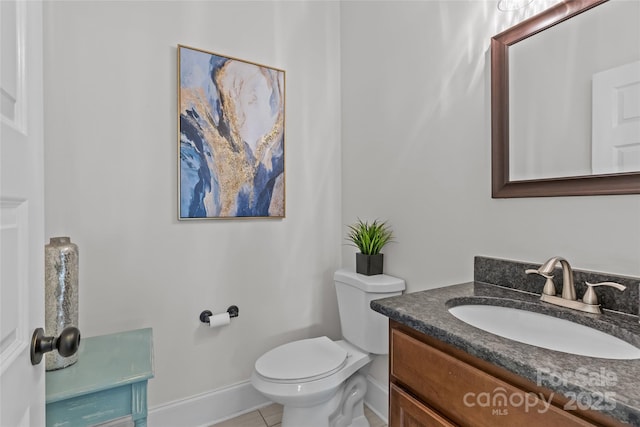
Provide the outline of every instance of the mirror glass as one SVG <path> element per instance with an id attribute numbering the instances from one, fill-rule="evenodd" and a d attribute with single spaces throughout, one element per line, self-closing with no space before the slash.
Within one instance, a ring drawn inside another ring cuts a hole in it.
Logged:
<path id="1" fill-rule="evenodd" d="M 509 179 L 513 181 L 640 171 L 640 1 L 611 0 L 513 45 L 509 49 Z"/>
<path id="2" fill-rule="evenodd" d="M 491 38 L 491 98 L 492 198 L 629 194 L 640 194 L 640 2 L 636 0 L 565 0 Z"/>

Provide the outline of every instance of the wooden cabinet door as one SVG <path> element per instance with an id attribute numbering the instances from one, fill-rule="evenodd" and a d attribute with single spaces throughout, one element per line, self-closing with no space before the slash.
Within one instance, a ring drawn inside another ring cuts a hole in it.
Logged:
<path id="1" fill-rule="evenodd" d="M 458 359 L 396 329 L 392 329 L 390 334 L 391 346 L 390 358 L 391 364 L 390 374 L 392 381 L 447 418 L 458 425 L 466 427 L 493 427 L 532 426 L 559 427 L 593 427 L 594 424 L 550 403 L 540 395 L 520 389 L 486 372 Z"/>
<path id="2" fill-rule="evenodd" d="M 433 410 L 412 397 L 393 384 L 390 385 L 390 412 L 389 427 L 454 427 L 456 426 Z"/>

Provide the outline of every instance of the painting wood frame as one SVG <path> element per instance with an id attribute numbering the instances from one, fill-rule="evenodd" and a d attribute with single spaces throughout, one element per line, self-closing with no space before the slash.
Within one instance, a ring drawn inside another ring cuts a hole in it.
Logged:
<path id="1" fill-rule="evenodd" d="M 285 70 L 274 68 L 178 44 L 178 219 L 285 218 Z"/>

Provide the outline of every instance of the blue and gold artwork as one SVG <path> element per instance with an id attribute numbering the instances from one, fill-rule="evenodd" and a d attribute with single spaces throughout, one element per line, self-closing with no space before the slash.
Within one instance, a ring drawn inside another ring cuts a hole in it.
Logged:
<path id="1" fill-rule="evenodd" d="M 178 45 L 179 76 L 179 219 L 257 217 L 281 218 L 285 216 L 284 141 L 285 115 L 285 71 Z"/>

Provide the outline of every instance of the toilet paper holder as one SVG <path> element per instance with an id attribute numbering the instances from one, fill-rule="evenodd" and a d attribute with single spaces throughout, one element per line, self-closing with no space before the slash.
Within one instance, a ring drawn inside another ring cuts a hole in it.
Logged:
<path id="1" fill-rule="evenodd" d="M 200 314 L 199 318 L 202 323 L 206 323 L 209 324 L 210 322 L 210 317 L 213 316 L 213 312 L 209 310 L 205 310 L 200 313 Z M 226 312 L 229 313 L 229 318 L 234 318 L 239 316 L 239 308 L 235 305 L 233 305 L 227 308 Z"/>

